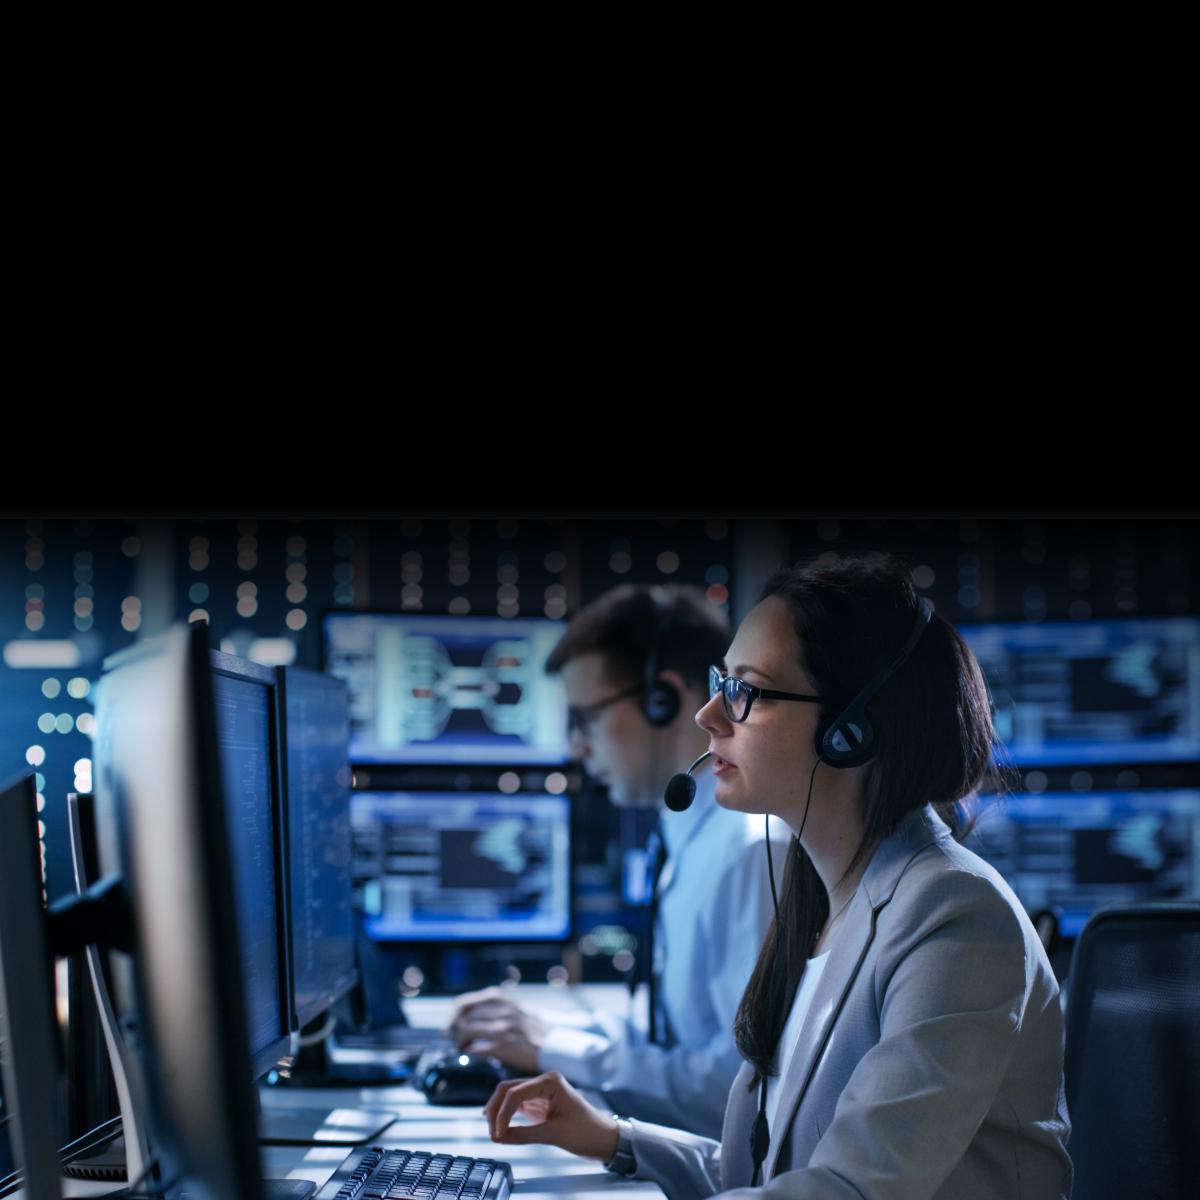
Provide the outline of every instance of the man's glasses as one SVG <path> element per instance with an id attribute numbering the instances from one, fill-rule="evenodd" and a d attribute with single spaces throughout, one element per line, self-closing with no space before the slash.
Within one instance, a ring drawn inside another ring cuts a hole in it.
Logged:
<path id="1" fill-rule="evenodd" d="M 623 699 L 644 691 L 645 683 L 638 683 L 604 700 L 585 706 L 568 708 L 568 730 L 577 730 L 582 736 L 587 737 L 591 726 L 598 714 L 607 707 Z"/>
<path id="2" fill-rule="evenodd" d="M 765 689 L 749 684 L 739 677 L 723 675 L 719 667 L 709 666 L 709 696 L 710 700 L 720 692 L 723 698 L 724 711 L 730 721 L 740 723 L 747 719 L 754 700 L 758 698 L 821 703 L 821 697 Z"/>

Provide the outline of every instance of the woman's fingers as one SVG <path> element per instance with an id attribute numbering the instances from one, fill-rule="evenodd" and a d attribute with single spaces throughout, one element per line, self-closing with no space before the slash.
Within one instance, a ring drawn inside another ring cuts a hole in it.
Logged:
<path id="1" fill-rule="evenodd" d="M 546 1119 L 550 1116 L 553 1110 L 553 1101 L 560 1092 L 560 1082 L 553 1072 L 527 1080 L 510 1081 L 513 1085 L 506 1090 L 494 1112 L 493 1137 L 502 1136 L 509 1131 L 509 1122 L 524 1102 L 540 1098 L 550 1101 L 546 1108 Z"/>
<path id="2" fill-rule="evenodd" d="M 482 1111 L 488 1121 L 489 1135 L 493 1132 L 495 1114 L 507 1091 L 521 1081 L 515 1080 L 507 1080 L 499 1083 Z"/>

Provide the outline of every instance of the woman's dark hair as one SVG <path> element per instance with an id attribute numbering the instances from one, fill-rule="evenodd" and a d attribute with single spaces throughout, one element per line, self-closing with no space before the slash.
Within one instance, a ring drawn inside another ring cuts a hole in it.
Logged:
<path id="1" fill-rule="evenodd" d="M 861 800 L 864 837 L 845 873 L 848 877 L 909 812 L 930 803 L 960 839 L 971 829 L 970 808 L 988 771 L 995 738 L 989 692 L 977 661 L 959 633 L 935 612 L 908 659 L 875 695 L 869 706 L 877 754 L 865 765 Z M 801 649 L 800 665 L 824 701 L 820 707 L 818 742 L 826 727 L 905 644 L 917 619 L 920 604 L 906 564 L 892 553 L 875 552 L 828 556 L 775 573 L 763 587 L 760 600 L 776 594 L 788 604 Z M 782 881 L 777 922 L 773 920 L 735 1018 L 734 1035 L 741 1054 L 757 1071 L 754 1086 L 767 1074 L 810 952 L 829 914 L 828 893 L 810 858 L 797 838 L 793 838 Z"/>

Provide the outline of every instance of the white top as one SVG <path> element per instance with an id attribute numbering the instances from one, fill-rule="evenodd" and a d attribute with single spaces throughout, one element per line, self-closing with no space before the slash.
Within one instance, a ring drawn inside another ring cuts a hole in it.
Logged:
<path id="1" fill-rule="evenodd" d="M 539 1051 L 540 1070 L 557 1070 L 580 1085 L 600 1090 L 617 1113 L 719 1138 L 728 1092 L 742 1061 L 733 1039 L 733 1020 L 773 914 L 761 817 L 733 812 L 715 805 L 715 779 L 707 769 L 698 776 L 695 802 L 684 813 L 663 812 L 661 825 L 669 854 L 659 881 L 659 901 L 655 948 L 659 963 L 660 1036 L 667 1044 L 648 1045 L 644 1010 L 625 1016 L 597 1012 L 586 1029 L 555 1022 Z M 790 838 L 785 826 L 772 820 L 771 839 L 777 883 L 781 879 Z"/>
<path id="2" fill-rule="evenodd" d="M 766 1109 L 769 1129 L 773 1129 L 780 1096 L 780 1088 L 783 1078 L 787 1076 L 791 1060 L 813 997 L 829 957 L 828 949 L 823 955 L 808 960 L 796 992 L 790 1014 L 786 1023 L 772 1064 L 778 1074 L 768 1075 Z"/>

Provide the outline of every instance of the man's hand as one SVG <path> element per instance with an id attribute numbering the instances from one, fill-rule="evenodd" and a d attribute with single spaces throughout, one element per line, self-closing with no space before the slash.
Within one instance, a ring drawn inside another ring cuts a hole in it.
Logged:
<path id="1" fill-rule="evenodd" d="M 536 1074 L 539 1069 L 538 1052 L 548 1030 L 546 1023 L 511 1000 L 497 987 L 463 995 L 457 1002 L 448 1032 L 455 1040 L 458 1048 L 464 1052 L 490 1054 L 508 1066 L 525 1074 Z"/>

